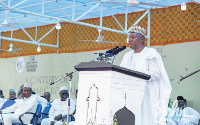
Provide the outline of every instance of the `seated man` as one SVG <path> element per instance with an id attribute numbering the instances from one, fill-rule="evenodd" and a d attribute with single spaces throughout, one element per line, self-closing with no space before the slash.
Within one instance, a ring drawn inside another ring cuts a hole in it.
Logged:
<path id="1" fill-rule="evenodd" d="M 47 100 L 44 98 L 38 95 L 34 92 L 32 90 L 32 96 L 36 96 L 35 97 L 37 101 L 37 103 L 41 104 L 42 106 L 42 112 L 47 104 Z M 23 85 L 20 86 L 21 91 L 21 93 L 19 89 L 18 95 L 18 99 L 22 98 L 21 97 L 21 94 L 23 98 L 22 92 L 23 90 L 22 91 Z"/>
<path id="2" fill-rule="evenodd" d="M 3 92 L 4 91 L 0 90 L 0 110 L 3 105 L 3 104 L 8 100 L 4 99 Z"/>
<path id="3" fill-rule="evenodd" d="M 51 95 L 50 92 L 45 92 L 43 96 L 47 101 L 49 105 L 51 103 L 50 100 Z"/>
<path id="4" fill-rule="evenodd" d="M 3 92 L 4 91 L 0 90 L 0 98 L 4 98 Z"/>
<path id="5" fill-rule="evenodd" d="M 196 111 L 193 109 L 189 107 L 186 107 L 186 103 L 184 98 L 180 96 L 181 97 L 177 98 L 178 102 L 178 107 L 175 109 L 174 114 L 172 118 L 172 120 L 173 120 L 175 124 L 172 125 L 198 125 L 200 117 L 200 114 Z"/>
<path id="6" fill-rule="evenodd" d="M 49 118 L 46 118 L 42 120 L 41 125 L 60 125 L 67 121 L 68 107 L 68 101 L 69 97 L 68 99 L 69 94 L 67 88 L 65 86 L 61 86 L 63 87 L 60 87 L 60 93 L 59 91 L 60 97 L 61 98 L 55 99 L 52 103 L 51 102 L 52 106 L 49 112 Z M 70 99 L 70 105 L 71 103 L 70 108 L 69 115 L 72 115 L 75 109 L 75 106 L 73 105 L 73 101 L 74 100 Z"/>
<path id="7" fill-rule="evenodd" d="M 27 83 L 25 83 L 23 89 L 23 91 L 21 97 L 23 97 L 16 102 L 16 103 L 11 106 L 6 108 L 1 111 L 0 112 L 0 123 L 4 123 L 4 125 L 12 125 L 14 123 L 22 123 L 19 120 L 19 116 L 27 112 L 30 112 L 35 113 L 37 106 L 37 101 L 35 97 L 31 95 L 32 91 L 32 87 L 31 84 Z M 30 122 L 33 116 L 33 114 L 26 114 L 22 116 L 22 119 L 23 123 L 28 124 L 30 124 Z"/>

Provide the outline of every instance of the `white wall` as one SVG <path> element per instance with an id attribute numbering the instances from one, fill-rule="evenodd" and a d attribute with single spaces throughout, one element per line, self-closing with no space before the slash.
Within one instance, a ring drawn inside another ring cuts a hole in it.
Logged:
<path id="1" fill-rule="evenodd" d="M 69 72 L 74 71 L 74 66 L 82 62 L 88 62 L 93 60 L 93 52 L 82 52 L 80 53 L 53 54 L 35 55 L 35 60 L 33 61 L 30 60 L 30 56 L 22 56 L 25 60 L 26 65 L 31 64 L 37 65 L 36 72 L 27 72 L 26 66 L 22 73 L 18 73 L 16 70 L 16 62 L 18 58 L 0 59 L 0 89 L 2 89 L 6 98 L 8 98 L 8 92 L 10 88 L 14 88 L 17 92 L 20 86 L 26 81 L 32 82 L 33 86 L 33 90 L 39 95 L 43 95 L 44 91 L 48 91 L 52 93 L 52 100 L 60 96 L 58 95 L 59 91 L 59 87 L 63 85 L 69 86 L 69 79 L 63 79 L 62 81 L 50 86 L 50 82 L 59 78 Z M 200 112 L 200 72 L 193 75 L 189 77 L 181 82 L 178 80 L 181 78 L 180 75 L 185 76 L 199 69 L 200 69 L 200 56 L 197 54 L 200 54 L 200 40 L 195 42 L 190 42 L 186 43 L 174 44 L 163 46 L 155 46 L 152 48 L 156 48 L 163 58 L 166 69 L 171 80 L 171 84 L 173 89 L 171 94 L 172 100 L 175 100 L 177 96 L 181 95 L 188 100 L 188 105 L 194 108 Z M 72 96 L 74 99 L 74 93 L 77 87 L 78 81 L 78 71 L 74 75 L 72 82 Z M 114 64 L 119 65 L 121 60 L 123 56 L 126 52 L 132 50 L 128 47 L 126 50 L 118 54 L 115 59 Z M 94 51 L 97 52 L 105 52 L 105 50 L 100 51 Z"/>

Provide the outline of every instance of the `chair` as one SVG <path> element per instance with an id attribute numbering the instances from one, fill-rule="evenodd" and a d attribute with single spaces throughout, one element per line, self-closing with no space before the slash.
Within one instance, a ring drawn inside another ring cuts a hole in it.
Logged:
<path id="1" fill-rule="evenodd" d="M 17 103 L 13 100 L 7 100 L 3 105 L 0 110 L 2 110 L 13 105 L 15 103 Z M 2 123 L 0 123 L 0 125 L 2 125 Z"/>
<path id="2" fill-rule="evenodd" d="M 38 119 L 41 114 L 42 106 L 43 105 L 39 104 L 38 103 L 37 108 L 35 113 L 27 112 L 19 116 L 19 119 L 21 123 L 16 123 L 12 125 L 25 125 L 21 119 L 21 117 L 25 114 L 33 114 L 33 117 L 30 124 L 34 125 L 38 125 L 37 124 Z"/>
<path id="3" fill-rule="evenodd" d="M 49 113 L 49 111 L 52 105 L 51 104 L 47 104 L 47 107 L 46 105 L 42 113 L 41 114 L 41 118 L 43 119 L 48 117 Z"/>
<path id="4" fill-rule="evenodd" d="M 200 118 L 199 120 L 199 124 L 197 125 L 200 125 Z"/>
<path id="5" fill-rule="evenodd" d="M 71 116 L 71 121 L 75 121 L 75 119 L 73 115 L 69 115 Z"/>
<path id="6" fill-rule="evenodd" d="M 15 103 L 15 101 L 13 100 L 7 100 L 3 105 L 0 110 L 2 110 L 8 107 L 9 107 Z"/>

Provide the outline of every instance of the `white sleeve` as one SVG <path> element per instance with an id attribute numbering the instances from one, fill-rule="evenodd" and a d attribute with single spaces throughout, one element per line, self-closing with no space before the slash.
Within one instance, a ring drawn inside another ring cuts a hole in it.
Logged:
<path id="1" fill-rule="evenodd" d="M 46 99 L 37 95 L 37 99 L 38 103 L 40 103 L 42 106 L 42 111 L 43 111 L 48 102 L 47 101 Z"/>
<path id="2" fill-rule="evenodd" d="M 191 123 L 198 124 L 200 119 L 200 114 L 195 110 L 189 107 L 187 107 L 188 109 L 184 115 L 186 115 L 189 123 Z"/>
<path id="3" fill-rule="evenodd" d="M 160 70 L 158 66 L 156 58 L 155 57 L 151 59 L 149 59 L 147 60 L 148 64 L 148 71 L 146 73 L 152 77 L 147 81 L 150 81 L 155 80 L 159 78 L 161 73 L 160 74 Z"/>

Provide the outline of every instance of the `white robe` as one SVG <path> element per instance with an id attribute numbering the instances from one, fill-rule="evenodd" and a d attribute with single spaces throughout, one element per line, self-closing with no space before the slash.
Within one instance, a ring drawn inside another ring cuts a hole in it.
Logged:
<path id="1" fill-rule="evenodd" d="M 52 107 L 50 109 L 49 114 L 49 118 L 46 118 L 42 120 L 41 125 L 50 125 L 51 121 L 54 121 L 56 125 L 58 125 L 62 124 L 62 120 L 64 120 L 66 123 L 67 121 L 66 117 L 67 119 L 68 109 L 68 99 L 65 101 L 61 101 L 61 98 L 57 98 L 59 99 L 55 99 L 53 102 L 52 104 L 51 102 Z M 70 105 L 71 103 L 70 108 L 69 115 L 72 115 L 75 110 L 75 106 L 73 101 L 74 100 L 70 99 Z M 57 121 L 54 120 L 55 116 L 59 116 L 57 115 L 62 114 L 62 118 L 63 117 L 61 120 Z"/>
<path id="2" fill-rule="evenodd" d="M 155 124 L 165 125 L 167 106 L 170 96 L 171 90 L 171 86 L 161 57 L 159 53 L 154 49 L 145 47 L 140 53 L 134 53 L 134 50 L 130 51 L 125 54 L 121 63 L 120 66 L 123 67 L 136 71 L 142 72 L 151 76 L 151 77 L 147 82 L 146 88 L 144 94 L 142 105 L 142 117 L 142 125 L 157 125 Z M 164 107 L 162 105 L 163 103 Z M 160 108 L 157 107 L 159 106 Z"/>
<path id="3" fill-rule="evenodd" d="M 13 122 L 15 123 L 15 120 L 17 123 L 21 123 L 18 120 L 19 116 L 22 114 L 24 114 L 22 117 L 22 122 L 23 120 L 24 124 L 29 124 L 33 116 L 32 114 L 26 114 L 23 113 L 30 112 L 35 113 L 37 106 L 38 103 L 37 102 L 36 97 L 31 95 L 29 98 L 19 99 L 11 106 L 6 108 L 2 110 L 2 117 L 0 119 L 3 120 L 4 120 L 4 124 L 6 125 L 10 125 L 11 124 L 6 122 Z M 11 114 L 7 114 L 5 113 L 10 113 L 13 112 L 15 112 Z M 6 119 L 5 118 L 10 118 L 6 121 Z"/>
<path id="4" fill-rule="evenodd" d="M 37 102 L 42 105 L 42 111 L 41 111 L 42 113 L 47 104 L 48 103 L 46 99 L 38 95 L 34 94 L 31 95 L 36 96 Z"/>
<path id="5" fill-rule="evenodd" d="M 200 118 L 200 114 L 196 111 L 193 109 L 189 107 L 184 107 L 183 109 L 177 108 L 172 112 L 170 118 L 172 119 L 168 119 L 167 125 L 198 125 Z"/>

